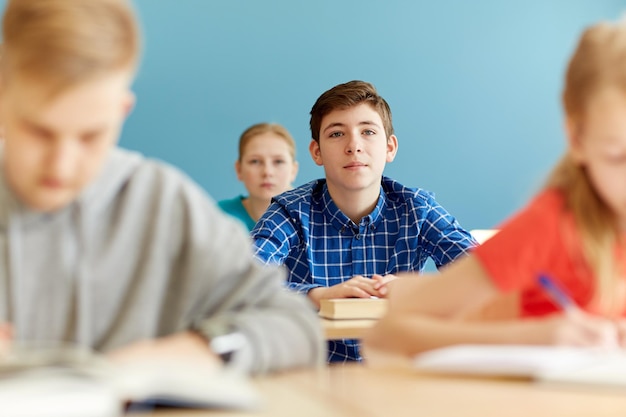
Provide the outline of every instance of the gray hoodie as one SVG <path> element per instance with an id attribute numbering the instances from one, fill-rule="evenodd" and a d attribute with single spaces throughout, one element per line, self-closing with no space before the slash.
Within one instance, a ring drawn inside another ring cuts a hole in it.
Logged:
<path id="1" fill-rule="evenodd" d="M 318 364 L 324 355 L 320 328 L 314 311 L 306 299 L 283 289 L 284 271 L 258 265 L 252 258 L 249 237 L 243 227 L 219 210 L 201 189 L 175 168 L 118 148 L 112 151 L 100 174 L 75 202 L 53 213 L 34 212 L 20 203 L 8 187 L 0 169 L 0 318 L 0 322 L 12 322 L 17 340 L 44 340 L 76 342 L 105 352 L 139 340 L 162 336 L 196 327 L 219 325 L 233 325 L 247 337 L 248 344 L 234 356 L 239 367 L 252 372 L 262 372 L 296 366 Z"/>

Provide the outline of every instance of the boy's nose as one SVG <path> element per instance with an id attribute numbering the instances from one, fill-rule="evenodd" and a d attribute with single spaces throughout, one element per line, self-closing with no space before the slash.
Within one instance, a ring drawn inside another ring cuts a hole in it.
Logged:
<path id="1" fill-rule="evenodd" d="M 77 160 L 77 151 L 71 142 L 58 141 L 50 150 L 48 161 L 48 172 L 58 179 L 62 180 L 70 177 L 75 167 Z"/>
<path id="2" fill-rule="evenodd" d="M 348 143 L 347 148 L 346 146 L 346 151 L 348 154 L 359 153 L 362 151 L 362 145 L 360 141 L 359 140 L 351 139 Z"/>

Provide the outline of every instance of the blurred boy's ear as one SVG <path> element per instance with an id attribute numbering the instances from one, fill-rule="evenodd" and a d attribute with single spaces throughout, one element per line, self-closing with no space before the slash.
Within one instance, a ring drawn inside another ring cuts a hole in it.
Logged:
<path id="1" fill-rule="evenodd" d="M 5 109 L 4 98 L 6 89 L 5 88 L 6 84 L 3 76 L 1 74 L 0 77 L 0 124 L 4 124 L 4 117 Z M 2 129 L 3 131 L 2 133 L 4 137 L 4 129 Z"/>
<path id="2" fill-rule="evenodd" d="M 123 107 L 123 111 L 125 116 L 128 117 L 130 113 L 131 113 L 135 106 L 136 100 L 136 95 L 130 90 L 128 90 L 124 98 Z"/>
<path id="3" fill-rule="evenodd" d="M 584 162 L 581 143 L 581 129 L 580 122 L 568 116 L 564 121 L 564 129 L 566 134 L 568 145 L 568 151 L 576 163 L 581 164 Z"/>
<path id="4" fill-rule="evenodd" d="M 319 142 L 318 142 L 313 139 L 312 139 L 309 146 L 309 150 L 313 160 L 318 166 L 322 166 L 323 162 L 320 150 Z"/>

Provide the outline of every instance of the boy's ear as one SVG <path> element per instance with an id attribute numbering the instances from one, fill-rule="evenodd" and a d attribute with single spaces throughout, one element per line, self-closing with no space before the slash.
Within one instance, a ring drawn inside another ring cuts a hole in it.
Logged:
<path id="1" fill-rule="evenodd" d="M 569 117 L 564 120 L 564 129 L 566 134 L 568 145 L 568 150 L 570 154 L 576 163 L 582 164 L 584 159 L 582 150 L 581 135 L 581 129 L 580 122 Z"/>
<path id="2" fill-rule="evenodd" d="M 397 153 L 398 147 L 398 141 L 396 136 L 391 134 L 387 140 L 387 153 L 386 162 L 391 162 L 394 160 Z"/>
<path id="3" fill-rule="evenodd" d="M 128 90 L 125 95 L 123 103 L 123 111 L 125 116 L 127 117 L 131 113 L 134 108 L 136 101 L 136 96 L 133 91 Z"/>
<path id="4" fill-rule="evenodd" d="M 313 160 L 316 164 L 316 165 L 321 166 L 323 165 L 323 160 L 321 154 L 319 142 L 318 142 L 313 139 L 312 139 L 309 146 L 309 150 Z"/>

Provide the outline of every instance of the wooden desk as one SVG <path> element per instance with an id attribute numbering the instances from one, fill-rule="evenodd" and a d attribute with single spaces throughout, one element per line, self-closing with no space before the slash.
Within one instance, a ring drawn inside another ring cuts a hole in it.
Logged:
<path id="1" fill-rule="evenodd" d="M 335 319 L 335 320 L 320 318 L 320 320 L 326 340 L 341 339 L 358 339 L 362 337 L 366 330 L 372 326 L 376 321 L 376 319 Z"/>
<path id="2" fill-rule="evenodd" d="M 270 417 L 383 417 L 426 416 L 449 417 L 619 417 L 626 416 L 626 394 L 589 389 L 556 387 L 536 384 L 528 381 L 424 376 L 407 369 L 386 370 L 369 368 L 363 365 L 354 364 L 313 370 L 295 371 L 256 379 L 255 384 L 266 400 L 265 407 L 257 412 L 210 411 L 202 410 L 180 410 L 158 411 L 151 414 L 132 414 L 133 417 L 157 416 L 162 417 L 242 417 L 247 416 Z"/>

